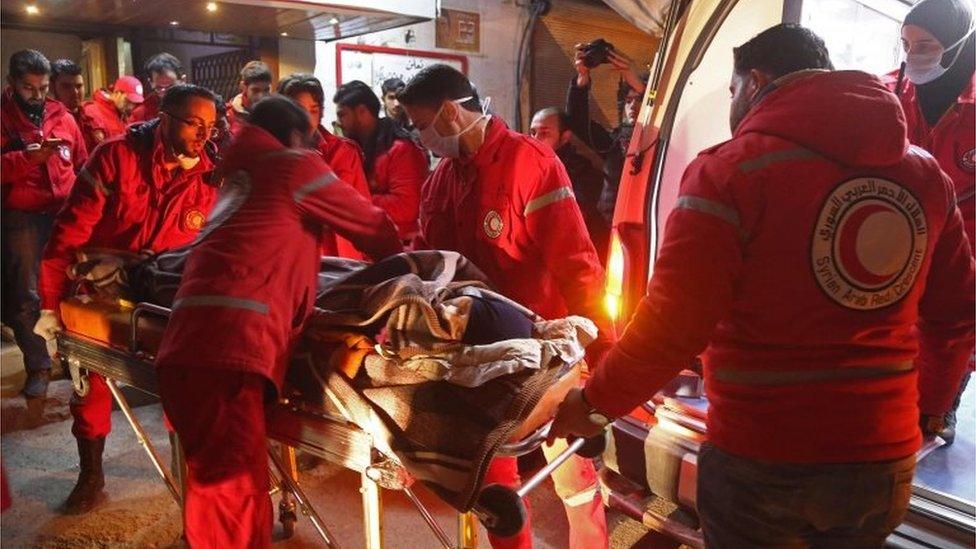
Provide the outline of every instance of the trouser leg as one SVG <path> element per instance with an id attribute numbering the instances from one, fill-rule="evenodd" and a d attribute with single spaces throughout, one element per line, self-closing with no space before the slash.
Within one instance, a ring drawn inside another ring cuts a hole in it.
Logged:
<path id="1" fill-rule="evenodd" d="M 562 501 L 566 512 L 569 525 L 569 549 L 596 549 L 609 547 L 609 543 L 604 509 L 595 468 L 591 460 L 574 455 L 553 472 L 552 477 L 556 493 Z M 551 446 L 543 445 L 543 451 L 549 462 L 567 448 L 568 443 L 563 439 L 559 439 Z"/>
<path id="2" fill-rule="evenodd" d="M 160 368 L 159 382 L 164 408 L 183 445 L 187 466 L 187 489 L 184 502 L 184 525 L 186 538 L 191 547 L 212 548 L 270 548 L 272 527 L 272 508 L 269 493 L 269 480 L 264 408 L 267 380 L 258 374 L 201 367 L 185 368 Z"/>
<path id="3" fill-rule="evenodd" d="M 499 484 L 516 490 L 522 484 L 518 471 L 518 462 L 516 457 L 497 457 L 489 464 L 484 481 L 484 485 Z M 526 520 L 522 528 L 516 535 L 509 537 L 500 537 L 489 533 L 488 536 L 492 549 L 530 549 L 532 545 L 532 535 L 529 504 L 527 499 L 523 499 L 526 509 Z"/>
<path id="4" fill-rule="evenodd" d="M 4 209 L 0 214 L 0 226 L 2 230 L 0 237 L 0 259 L 2 275 L 2 310 L 3 322 L 12 328 L 17 345 L 23 353 L 25 368 L 29 374 L 50 369 L 51 359 L 44 339 L 32 332 L 39 315 L 39 298 L 37 292 L 37 281 L 42 251 L 50 235 L 53 218 L 52 214 L 35 213 Z"/>

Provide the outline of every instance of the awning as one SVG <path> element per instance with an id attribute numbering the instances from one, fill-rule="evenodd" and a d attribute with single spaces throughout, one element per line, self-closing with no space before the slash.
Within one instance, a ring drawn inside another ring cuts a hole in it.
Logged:
<path id="1" fill-rule="evenodd" d="M 671 4 L 671 0 L 604 0 L 605 3 L 638 28 L 650 34 L 658 36 L 662 33 L 667 7 Z"/>
<path id="2" fill-rule="evenodd" d="M 435 18 L 437 0 L 272 0 L 219 0 L 215 1 L 189 0 L 5 0 L 0 8 L 3 26 L 96 35 L 126 29 L 164 28 L 244 36 L 286 37 L 329 41 L 421 22 Z"/>

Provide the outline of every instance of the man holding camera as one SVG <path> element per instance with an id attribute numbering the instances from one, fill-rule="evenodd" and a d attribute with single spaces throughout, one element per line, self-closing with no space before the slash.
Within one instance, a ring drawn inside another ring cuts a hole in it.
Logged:
<path id="1" fill-rule="evenodd" d="M 640 108 L 640 101 L 646 87 L 646 79 L 638 76 L 632 61 L 603 39 L 599 39 L 590 43 L 577 45 L 575 64 L 577 75 L 571 82 L 567 95 L 566 110 L 572 132 L 604 159 L 604 184 L 598 207 L 600 213 L 608 224 L 612 223 L 619 182 L 634 123 Z M 620 82 L 618 92 L 618 111 L 620 123 L 616 128 L 609 130 L 590 118 L 589 107 L 590 71 L 602 64 L 610 64 L 613 71 L 619 74 Z"/>
<path id="2" fill-rule="evenodd" d="M 0 145 L 2 149 L 1 183 L 2 201 L 0 252 L 2 267 L 2 284 L 3 322 L 12 329 L 17 343 L 23 353 L 27 377 L 24 392 L 27 397 L 42 397 L 46 395 L 51 365 L 51 360 L 44 340 L 31 331 L 39 315 L 37 280 L 41 252 L 50 235 L 55 213 L 61 208 L 75 181 L 75 175 L 87 158 L 83 137 L 74 118 L 63 104 L 47 97 L 50 84 L 51 64 L 41 53 L 35 50 L 22 50 L 13 54 L 9 61 L 8 87 L 0 104 Z"/>

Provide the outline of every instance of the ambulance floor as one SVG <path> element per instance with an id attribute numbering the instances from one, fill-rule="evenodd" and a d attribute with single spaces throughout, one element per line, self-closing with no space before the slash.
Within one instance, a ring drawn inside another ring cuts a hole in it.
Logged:
<path id="1" fill-rule="evenodd" d="M 971 382 L 963 396 L 961 405 L 957 413 L 958 421 L 955 440 L 952 446 L 937 448 L 918 463 L 915 476 L 916 484 L 954 497 L 969 502 L 969 506 L 976 505 L 976 465 L 972 456 L 976 456 L 976 384 Z"/>

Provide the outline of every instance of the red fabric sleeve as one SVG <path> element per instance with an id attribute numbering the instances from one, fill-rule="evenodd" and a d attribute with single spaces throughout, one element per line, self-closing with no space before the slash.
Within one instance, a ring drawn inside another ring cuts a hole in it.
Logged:
<path id="1" fill-rule="evenodd" d="M 963 227 L 962 215 L 956 205 L 950 182 L 946 181 L 947 191 L 951 197 L 949 218 L 939 237 L 934 250 L 925 290 L 920 303 L 918 329 L 920 348 L 916 363 L 919 370 L 920 409 L 923 414 L 942 415 L 950 409 L 963 375 L 973 353 L 976 301 L 976 275 L 974 271 L 974 261 Z"/>
<path id="2" fill-rule="evenodd" d="M 387 192 L 374 192 L 372 196 L 373 203 L 387 212 L 399 228 L 402 235 L 408 235 L 416 232 L 420 203 L 420 190 L 428 174 L 428 165 L 426 156 L 421 149 L 409 141 L 397 140 L 388 152 L 385 187 Z"/>
<path id="3" fill-rule="evenodd" d="M 10 184 L 18 182 L 26 178 L 33 167 L 28 160 L 25 150 L 5 151 L 0 158 L 0 183 L 5 184 Z M 5 116 L 0 119 L 0 148 L 5 150 L 9 145 L 11 140 L 9 136 L 11 133 L 15 133 L 8 123 Z"/>
<path id="4" fill-rule="evenodd" d="M 733 286 L 742 265 L 742 244 L 738 224 L 699 209 L 676 208 L 669 217 L 664 238 L 646 294 L 618 342 L 586 385 L 586 396 L 590 403 L 603 412 L 615 417 L 626 414 L 644 402 L 689 364 L 706 346 L 717 323 L 730 309 L 733 297 Z M 692 197 L 734 213 L 733 202 L 727 194 L 725 184 L 733 169 L 714 158 L 698 159 L 690 165 L 682 182 L 678 197 Z"/>
<path id="5" fill-rule="evenodd" d="M 320 165 L 306 171 L 304 177 L 288 178 L 296 183 L 293 188 L 293 196 L 301 212 L 322 224 L 329 227 L 338 235 L 344 238 L 376 260 L 401 252 L 402 248 L 394 225 L 387 215 L 349 185 L 339 178 L 322 161 Z"/>
<path id="6" fill-rule="evenodd" d="M 363 166 L 361 153 L 356 145 L 348 141 L 343 140 L 337 147 L 335 152 L 329 161 L 329 165 L 341 180 L 354 188 L 359 194 L 368 199 L 371 195 Z M 364 251 L 359 249 L 349 240 L 338 235 L 334 235 L 335 247 L 338 256 L 353 259 L 365 259 Z"/>
<path id="7" fill-rule="evenodd" d="M 69 126 L 73 141 L 72 158 L 75 173 L 80 172 L 89 156 L 89 152 L 86 145 L 83 133 L 77 123 L 72 116 L 66 114 L 66 122 Z"/>
<path id="8" fill-rule="evenodd" d="M 592 361 L 603 353 L 613 340 L 613 327 L 603 305 L 604 271 L 588 233 L 577 202 L 574 197 L 570 180 L 561 162 L 555 156 L 547 159 L 540 178 L 524 191 L 525 206 L 524 215 L 529 238 L 540 251 L 549 270 L 556 279 L 557 284 L 571 314 L 583 316 L 592 320 L 600 330 L 599 338 L 592 348 L 589 356 Z"/>
<path id="9" fill-rule="evenodd" d="M 116 170 L 111 154 L 114 149 L 101 147 L 80 172 L 63 208 L 56 217 L 51 236 L 45 248 L 41 263 L 38 286 L 42 309 L 57 310 L 58 305 L 69 289 L 70 283 L 66 271 L 74 261 L 76 250 L 84 245 L 90 238 L 95 227 L 102 218 L 107 200 L 106 189 L 115 184 L 114 177 Z"/>

